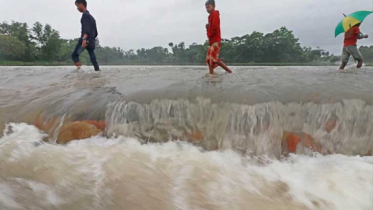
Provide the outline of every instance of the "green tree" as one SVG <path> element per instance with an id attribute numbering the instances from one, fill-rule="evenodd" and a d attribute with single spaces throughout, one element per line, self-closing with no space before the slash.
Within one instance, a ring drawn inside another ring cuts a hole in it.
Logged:
<path id="1" fill-rule="evenodd" d="M 96 55 L 99 61 L 104 64 L 119 64 L 123 63 L 124 59 L 125 59 L 124 55 L 124 51 L 120 48 L 100 47 L 96 49 Z"/>
<path id="2" fill-rule="evenodd" d="M 267 34 L 255 32 L 238 37 L 234 37 L 230 39 L 222 39 L 222 45 L 221 58 L 228 63 L 294 63 L 329 62 L 333 63 L 341 59 L 319 48 L 302 47 L 293 32 L 284 27 L 279 29 Z M 30 30 L 27 24 L 13 21 L 9 24 L 6 22 L 0 23 L 0 59 L 24 61 L 45 61 L 71 63 L 71 54 L 74 48 L 79 39 L 65 40 L 60 37 L 59 32 L 47 24 L 44 27 L 40 22 L 36 22 Z M 194 43 L 188 46 L 183 42 L 176 44 L 170 42 L 166 48 L 160 46 L 147 49 L 143 48 L 136 50 L 123 51 L 121 48 L 100 46 L 96 48 L 96 52 L 99 62 L 105 64 L 196 64 L 204 64 L 208 47 L 208 42 L 201 44 Z M 369 47 L 362 47 L 361 51 L 368 62 L 373 62 L 373 46 Z M 82 53 L 81 58 L 82 62 L 89 63 L 88 53 Z"/>
<path id="3" fill-rule="evenodd" d="M 295 62 L 299 62 L 302 54 L 302 49 L 299 42 L 299 39 L 294 36 L 293 32 L 284 27 L 283 27 L 278 30 L 276 30 L 272 33 L 270 33 L 264 36 L 263 45 L 263 49 L 264 53 L 263 60 L 265 62 L 286 63 Z"/>
<path id="4" fill-rule="evenodd" d="M 21 60 L 25 53 L 26 48 L 24 44 L 16 37 L 3 35 L 0 35 L 0 60 L 5 60 L 14 61 Z"/>
<path id="5" fill-rule="evenodd" d="M 372 63 L 373 63 L 373 46 L 367 47 L 369 46 L 361 46 L 360 48 L 360 52 L 361 52 L 364 58 L 365 62 Z"/>
<path id="6" fill-rule="evenodd" d="M 23 61 L 33 61 L 35 58 L 35 43 L 33 43 L 31 39 L 30 41 L 29 31 L 27 23 L 23 23 L 17 22 L 12 21 L 11 25 L 6 22 L 0 23 L 0 35 L 4 35 L 16 37 L 20 42 L 22 42 L 26 49 L 24 54 L 21 59 Z"/>
<path id="7" fill-rule="evenodd" d="M 31 30 L 31 32 L 32 32 L 30 37 L 36 42 L 36 44 L 38 51 L 38 56 L 39 56 L 41 60 L 50 61 L 62 60 L 61 59 L 61 49 L 63 44 L 63 40 L 60 37 L 59 32 L 55 30 L 48 24 L 47 23 L 44 27 L 41 23 L 37 22 L 36 22 Z"/>

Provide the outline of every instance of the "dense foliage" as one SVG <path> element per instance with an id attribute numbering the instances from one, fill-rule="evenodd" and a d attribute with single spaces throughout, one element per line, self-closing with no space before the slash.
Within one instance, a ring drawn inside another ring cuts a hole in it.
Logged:
<path id="1" fill-rule="evenodd" d="M 372 64 L 373 62 L 373 46 L 368 47 L 364 46 L 360 47 L 360 50 L 364 58 L 364 60 L 367 64 L 368 63 Z"/>
<path id="2" fill-rule="evenodd" d="M 319 48 L 315 49 L 300 46 L 299 39 L 294 36 L 293 32 L 284 27 L 271 33 L 265 34 L 259 32 L 255 32 L 243 36 L 223 40 L 221 57 L 225 62 L 233 64 L 276 63 L 334 63 L 340 59 Z M 48 62 L 71 63 L 71 54 L 78 39 L 72 40 L 61 39 L 58 31 L 54 29 L 48 24 L 44 26 L 38 22 L 34 24 L 30 29 L 26 23 L 13 22 L 11 23 L 4 22 L 0 24 L 0 60 L 5 61 L 40 62 Z M 120 48 L 99 46 L 96 52 L 98 59 L 101 64 L 203 64 L 204 62 L 208 46 L 207 42 L 203 44 L 194 43 L 188 46 L 182 41 L 180 44 L 169 43 L 167 47 L 156 47 L 149 49 L 144 49 L 124 51 Z M 89 61 L 86 53 L 81 58 L 85 62 Z"/>

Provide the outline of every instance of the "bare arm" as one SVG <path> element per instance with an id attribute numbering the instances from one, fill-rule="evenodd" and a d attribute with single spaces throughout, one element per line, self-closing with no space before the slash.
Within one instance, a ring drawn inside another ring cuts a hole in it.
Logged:
<path id="1" fill-rule="evenodd" d="M 361 33 L 359 33 L 357 37 L 359 38 L 357 39 L 362 39 L 370 37 L 368 35 L 364 35 Z"/>

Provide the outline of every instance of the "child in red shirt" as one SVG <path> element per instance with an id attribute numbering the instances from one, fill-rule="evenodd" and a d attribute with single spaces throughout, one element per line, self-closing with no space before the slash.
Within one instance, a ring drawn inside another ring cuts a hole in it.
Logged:
<path id="1" fill-rule="evenodd" d="M 233 73 L 232 72 L 219 58 L 220 51 L 221 45 L 221 41 L 220 20 L 220 16 L 219 11 L 215 10 L 215 0 L 208 0 L 205 5 L 207 11 L 210 15 L 208 19 L 208 24 L 206 25 L 208 40 L 209 38 L 209 47 L 207 55 L 206 63 L 209 67 L 209 70 L 210 74 L 214 74 L 214 69 L 219 66 L 221 67 L 229 73 Z"/>
<path id="2" fill-rule="evenodd" d="M 352 55 L 355 60 L 358 61 L 357 68 L 361 68 L 363 63 L 363 57 L 357 47 L 357 40 L 360 39 L 368 38 L 368 35 L 363 35 L 360 31 L 359 26 L 360 28 L 360 24 L 357 24 L 348 30 L 345 34 L 344 44 L 342 56 L 342 64 L 339 70 L 343 70 L 347 64 L 351 55 Z"/>

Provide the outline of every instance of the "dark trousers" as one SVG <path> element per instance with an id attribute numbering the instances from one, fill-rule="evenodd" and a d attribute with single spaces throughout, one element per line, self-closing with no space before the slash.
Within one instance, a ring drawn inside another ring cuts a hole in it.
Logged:
<path id="1" fill-rule="evenodd" d="M 95 71 L 99 71 L 99 66 L 96 58 L 95 51 L 94 41 L 93 43 L 89 43 L 87 47 L 85 48 L 82 47 L 82 39 L 80 39 L 77 44 L 73 53 L 72 54 L 72 58 L 74 62 L 75 63 L 80 62 L 79 57 L 82 52 L 86 49 L 88 51 L 90 58 L 91 61 L 94 67 Z"/>

